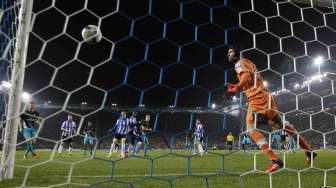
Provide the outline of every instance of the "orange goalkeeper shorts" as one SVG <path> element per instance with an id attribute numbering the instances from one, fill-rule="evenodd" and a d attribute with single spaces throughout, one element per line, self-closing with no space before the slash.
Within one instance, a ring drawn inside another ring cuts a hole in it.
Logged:
<path id="1" fill-rule="evenodd" d="M 276 103 L 273 97 L 274 96 L 271 96 L 269 92 L 265 91 L 261 91 L 256 95 L 252 97 L 254 98 L 248 99 L 248 108 L 246 118 L 246 124 L 248 125 L 252 125 L 255 123 L 254 118 L 255 120 L 255 116 L 254 114 L 262 115 L 263 117 L 267 118 L 268 121 L 271 121 L 278 115 Z"/>

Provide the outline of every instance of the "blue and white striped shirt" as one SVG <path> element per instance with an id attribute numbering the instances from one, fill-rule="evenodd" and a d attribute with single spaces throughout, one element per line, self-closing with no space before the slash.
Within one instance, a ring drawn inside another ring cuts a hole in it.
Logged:
<path id="1" fill-rule="evenodd" d="M 128 132 L 128 125 L 129 123 L 127 118 L 119 118 L 117 121 L 115 127 L 116 125 L 116 132 L 117 134 L 126 135 Z"/>
<path id="2" fill-rule="evenodd" d="M 73 121 L 67 121 L 69 120 L 63 122 L 61 127 L 62 131 L 62 137 L 70 137 L 75 135 L 76 133 L 76 123 Z"/>
<path id="3" fill-rule="evenodd" d="M 138 123 L 136 117 L 132 116 L 130 118 L 129 116 L 128 122 L 129 124 L 128 128 L 128 132 L 134 131 L 136 132 L 140 131 L 138 129 Z"/>
<path id="4" fill-rule="evenodd" d="M 204 136 L 204 131 L 203 126 L 200 122 L 199 124 L 196 124 L 195 133 L 196 137 L 200 137 L 199 138 Z"/>

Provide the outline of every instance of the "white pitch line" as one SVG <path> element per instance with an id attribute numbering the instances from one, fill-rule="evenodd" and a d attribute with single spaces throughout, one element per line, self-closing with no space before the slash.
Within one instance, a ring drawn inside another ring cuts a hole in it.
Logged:
<path id="1" fill-rule="evenodd" d="M 134 174 L 132 175 L 114 175 L 113 178 L 133 177 L 150 177 L 149 175 L 138 174 Z M 172 173 L 168 174 L 156 174 L 151 177 L 158 177 L 173 176 L 185 176 L 188 174 L 175 173 Z M 110 178 L 111 176 L 104 175 L 86 176 L 76 176 L 74 175 L 70 177 L 81 178 L 91 178 L 89 177 L 96 178 Z M 191 173 L 191 175 L 220 175 L 222 176 L 224 174 L 214 173 Z M 235 172 L 234 173 L 240 174 L 243 172 Z M 234 175 L 232 174 L 226 174 L 229 175 Z"/>

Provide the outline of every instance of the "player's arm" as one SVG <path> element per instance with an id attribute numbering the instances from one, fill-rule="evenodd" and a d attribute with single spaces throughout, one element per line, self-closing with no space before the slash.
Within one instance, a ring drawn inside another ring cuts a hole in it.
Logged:
<path id="1" fill-rule="evenodd" d="M 141 129 L 144 131 L 151 131 L 152 129 L 146 126 L 145 122 L 144 120 L 141 124 Z"/>
<path id="2" fill-rule="evenodd" d="M 137 132 L 135 132 L 137 131 L 133 129 L 132 133 L 134 136 L 138 136 Z M 138 128 L 135 126 L 133 126 L 137 128 L 136 129 Z"/>
<path id="3" fill-rule="evenodd" d="M 140 121 L 140 129 L 141 131 L 145 131 L 145 121 Z"/>
<path id="4" fill-rule="evenodd" d="M 145 128 L 146 131 L 152 131 L 152 128 L 151 128 L 146 125 Z"/>
<path id="5" fill-rule="evenodd" d="M 119 119 L 118 119 L 115 124 L 112 128 L 107 131 L 109 132 L 113 132 L 117 127 L 119 123 Z"/>
<path id="6" fill-rule="evenodd" d="M 238 74 L 240 74 L 240 78 L 241 78 L 239 82 L 240 83 L 234 84 L 230 84 L 229 82 L 228 87 L 228 92 L 231 93 L 236 93 L 241 91 L 243 87 L 247 85 L 247 84 L 251 82 L 252 79 L 251 76 L 250 72 L 245 71 L 240 73 Z"/>
<path id="7" fill-rule="evenodd" d="M 65 122 L 63 122 L 61 126 L 61 131 L 66 131 L 65 126 Z"/>
<path id="8" fill-rule="evenodd" d="M 38 112 L 35 111 L 34 118 L 35 123 L 38 125 L 40 125 L 41 121 L 42 121 L 41 117 L 40 117 Z"/>
<path id="9" fill-rule="evenodd" d="M 236 93 L 241 91 L 243 87 L 247 85 L 247 84 L 253 80 L 252 75 L 253 71 L 249 65 L 249 63 L 245 60 L 240 60 L 235 66 L 235 70 L 236 72 L 239 76 L 239 83 L 237 84 L 228 84 L 228 92 L 231 93 Z"/>
<path id="10" fill-rule="evenodd" d="M 152 129 L 145 126 L 141 126 L 143 131 L 152 131 Z"/>
<path id="11" fill-rule="evenodd" d="M 74 121 L 74 126 L 72 132 L 73 130 L 73 134 L 76 134 L 77 132 L 77 126 L 75 122 Z"/>
<path id="12" fill-rule="evenodd" d="M 24 120 L 21 118 L 20 117 L 19 125 L 18 129 L 20 133 L 23 129 L 23 126 Z"/>

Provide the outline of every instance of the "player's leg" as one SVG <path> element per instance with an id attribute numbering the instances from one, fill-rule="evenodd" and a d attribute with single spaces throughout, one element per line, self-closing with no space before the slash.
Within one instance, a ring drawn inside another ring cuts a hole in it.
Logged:
<path id="1" fill-rule="evenodd" d="M 126 134 L 125 136 L 121 138 L 121 149 L 120 154 L 121 158 L 123 158 L 127 155 L 125 155 L 126 143 Z"/>
<path id="2" fill-rule="evenodd" d="M 73 144 L 73 139 L 71 138 L 69 139 L 68 148 L 68 155 L 71 155 L 72 154 Z"/>
<path id="3" fill-rule="evenodd" d="M 138 152 L 139 152 L 142 145 L 144 141 L 143 136 L 143 134 L 140 134 L 137 139 L 136 144 L 134 151 L 134 154 L 138 154 Z"/>
<path id="4" fill-rule="evenodd" d="M 87 146 L 88 138 L 89 137 L 85 136 L 83 141 L 84 153 L 82 154 L 86 155 Z"/>
<path id="5" fill-rule="evenodd" d="M 247 140 L 246 149 L 247 152 L 249 152 L 249 151 L 252 146 L 251 140 Z"/>
<path id="6" fill-rule="evenodd" d="M 112 155 L 112 153 L 115 149 L 115 147 L 118 141 L 118 138 L 115 136 L 112 141 L 110 148 L 109 153 L 107 157 L 111 157 Z"/>
<path id="7" fill-rule="evenodd" d="M 276 143 L 277 151 L 280 152 L 281 148 L 281 143 L 280 139 L 277 139 Z"/>
<path id="8" fill-rule="evenodd" d="M 289 150 L 291 153 L 293 148 L 292 143 L 292 139 L 293 138 L 289 137 Z"/>
<path id="9" fill-rule="evenodd" d="M 29 142 L 30 151 L 32 154 L 34 158 L 34 159 L 38 159 L 39 158 L 35 152 L 35 150 L 33 145 L 33 141 L 31 139 Z"/>
<path id="10" fill-rule="evenodd" d="M 32 142 L 33 136 L 32 132 L 30 128 L 25 128 L 23 131 L 24 136 L 26 143 L 26 150 L 23 158 L 26 159 L 27 159 L 29 153 L 32 153 L 33 154 L 32 146 Z"/>
<path id="11" fill-rule="evenodd" d="M 194 156 L 195 155 L 198 153 L 196 153 L 197 151 L 196 152 L 197 139 L 195 135 L 193 141 L 193 151 L 192 151 Z"/>
<path id="12" fill-rule="evenodd" d="M 202 137 L 198 139 L 198 143 L 197 144 L 198 150 L 201 156 L 205 155 L 204 154 L 204 151 L 202 143 L 203 139 Z"/>
<path id="13" fill-rule="evenodd" d="M 30 129 L 30 137 L 31 139 L 29 141 L 29 145 L 30 151 L 32 154 L 34 159 L 39 159 L 39 157 L 36 153 L 34 148 L 34 144 L 36 144 L 36 133 L 37 133 L 36 129 L 32 129 L 34 128 Z"/>
<path id="14" fill-rule="evenodd" d="M 129 142 L 128 145 L 126 152 L 128 153 L 132 153 L 132 152 L 134 149 L 134 145 L 133 144 Z"/>
<path id="15" fill-rule="evenodd" d="M 266 140 L 264 136 L 259 131 L 253 130 L 252 130 L 250 134 L 252 139 L 256 144 L 258 147 L 262 149 L 262 151 L 266 153 L 268 157 L 269 160 L 272 161 L 272 162 L 269 168 L 268 167 L 268 172 L 273 172 L 277 170 L 283 166 L 283 164 L 281 160 L 277 157 L 274 151 L 270 148 L 269 149 L 269 145 Z M 252 125 L 247 125 L 250 126 Z"/>
<path id="16" fill-rule="evenodd" d="M 143 143 L 144 142 L 141 141 L 137 142 L 137 143 L 135 147 L 134 154 L 138 154 L 138 152 L 139 152 L 141 147 Z"/>
<path id="17" fill-rule="evenodd" d="M 134 147 L 135 137 L 135 135 L 133 135 L 133 132 L 129 132 L 127 136 L 127 139 L 126 140 L 128 144 L 128 147 L 126 152 L 128 153 L 133 151 Z"/>
<path id="18" fill-rule="evenodd" d="M 294 137 L 293 136 L 295 135 L 289 137 L 289 151 L 293 153 L 294 153 L 295 146 L 295 142 L 292 141 L 294 141 Z"/>
<path id="19" fill-rule="evenodd" d="M 269 172 L 273 172 L 277 170 L 283 166 L 283 164 L 281 160 L 277 157 L 274 151 L 270 148 L 269 149 L 269 145 L 267 141 L 261 132 L 257 131 L 254 126 L 255 123 L 258 123 L 258 118 L 257 120 L 254 116 L 252 106 L 249 105 L 246 117 L 247 131 L 252 139 L 260 149 L 262 149 L 263 152 L 267 154 L 269 160 L 273 162 L 271 164 L 267 171 Z"/>
<path id="20" fill-rule="evenodd" d="M 27 128 L 24 128 L 22 132 L 25 140 L 26 142 L 26 150 L 24 154 L 23 159 L 26 159 L 24 160 L 28 159 L 28 155 L 30 151 L 30 146 L 29 139 L 30 141 L 30 136 L 29 132 Z"/>
<path id="21" fill-rule="evenodd" d="M 315 158 L 317 155 L 314 151 L 313 153 L 311 147 L 302 135 L 299 135 L 299 144 L 301 148 L 305 150 L 305 154 L 307 158 L 305 162 L 307 163 L 311 163 L 311 160 Z M 291 136 L 298 132 L 297 131 L 292 124 L 286 124 L 284 128 L 285 128 L 284 131 L 286 131 L 289 136 Z M 273 121 L 275 126 L 282 128 L 283 128 L 283 121 L 279 115 L 276 115 Z"/>
<path id="22" fill-rule="evenodd" d="M 295 137 L 294 136 L 296 135 L 293 135 L 291 139 L 292 152 L 295 153 L 296 145 Z"/>
<path id="23" fill-rule="evenodd" d="M 144 149 L 144 156 L 148 156 L 147 155 L 149 144 L 149 142 L 147 137 L 145 133 L 143 133 L 143 137 Z"/>
<path id="24" fill-rule="evenodd" d="M 91 136 L 89 139 L 90 153 L 90 155 L 93 155 L 93 147 L 94 147 L 93 143 L 93 139 Z"/>
<path id="25" fill-rule="evenodd" d="M 64 140 L 63 142 L 62 140 L 58 148 L 58 155 L 61 155 L 63 148 L 64 144 Z"/>

